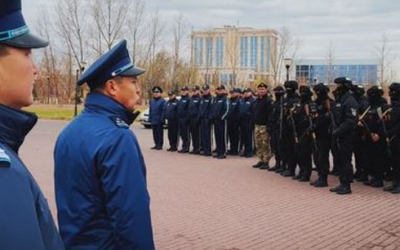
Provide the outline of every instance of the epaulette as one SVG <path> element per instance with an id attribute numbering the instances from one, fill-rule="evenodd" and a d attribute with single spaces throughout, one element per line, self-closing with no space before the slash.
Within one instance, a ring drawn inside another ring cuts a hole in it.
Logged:
<path id="1" fill-rule="evenodd" d="M 129 126 L 124 120 L 117 116 L 112 116 L 110 117 L 113 122 L 114 122 L 117 127 L 122 128 L 129 129 Z"/>

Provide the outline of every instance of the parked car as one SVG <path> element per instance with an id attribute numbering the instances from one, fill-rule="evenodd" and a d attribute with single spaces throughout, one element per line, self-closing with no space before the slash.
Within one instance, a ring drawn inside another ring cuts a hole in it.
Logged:
<path id="1" fill-rule="evenodd" d="M 149 118 L 149 108 L 148 108 L 140 114 L 140 118 L 139 118 L 141 123 L 144 127 L 148 129 L 149 128 L 151 128 L 151 124 Z M 168 124 L 167 125 L 167 121 L 166 119 L 164 127 L 166 128 Z M 167 101 L 170 99 L 168 98 L 163 98 Z M 180 96 L 177 96 L 178 101 L 180 98 Z"/>

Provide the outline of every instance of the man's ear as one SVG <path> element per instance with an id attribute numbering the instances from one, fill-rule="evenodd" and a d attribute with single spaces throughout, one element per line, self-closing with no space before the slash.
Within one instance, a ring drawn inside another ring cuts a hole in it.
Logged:
<path id="1" fill-rule="evenodd" d="M 105 88 L 104 89 L 107 94 L 112 97 L 115 96 L 116 96 L 118 90 L 118 86 L 117 82 L 113 79 L 108 80 L 105 84 Z"/>

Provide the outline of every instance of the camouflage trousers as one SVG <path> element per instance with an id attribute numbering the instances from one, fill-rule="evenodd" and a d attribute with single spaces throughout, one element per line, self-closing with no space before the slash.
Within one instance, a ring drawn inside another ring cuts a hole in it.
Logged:
<path id="1" fill-rule="evenodd" d="M 270 137 L 267 130 L 267 126 L 263 125 L 255 125 L 255 135 L 256 149 L 256 153 L 261 162 L 269 162 L 272 156 L 270 142 Z"/>

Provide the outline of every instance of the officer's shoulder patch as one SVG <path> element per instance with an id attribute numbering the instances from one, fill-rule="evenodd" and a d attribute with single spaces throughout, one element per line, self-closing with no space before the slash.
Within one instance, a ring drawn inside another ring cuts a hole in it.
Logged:
<path id="1" fill-rule="evenodd" d="M 351 108 L 351 112 L 353 116 L 356 116 L 357 114 L 357 110 L 355 108 Z"/>
<path id="2" fill-rule="evenodd" d="M 11 163 L 11 159 L 10 158 L 5 151 L 5 150 L 0 147 L 0 167 L 3 166 L 9 167 Z"/>
<path id="3" fill-rule="evenodd" d="M 114 122 L 117 127 L 122 128 L 129 129 L 129 125 L 122 119 L 119 117 L 115 116 L 111 116 L 110 119 Z"/>

